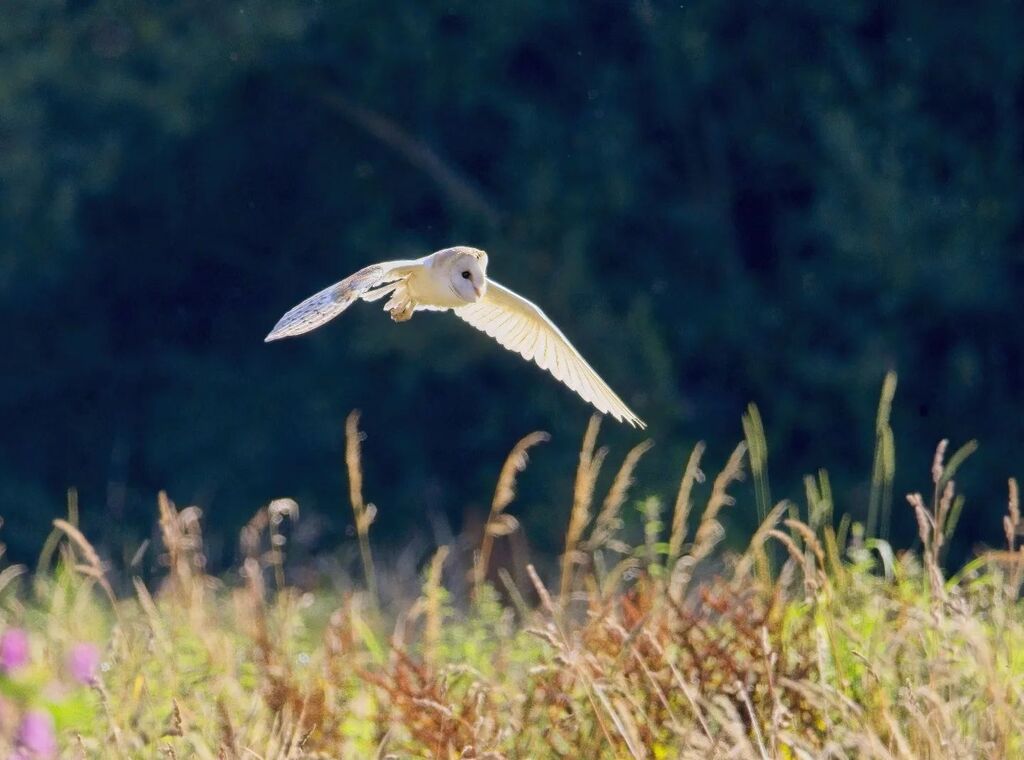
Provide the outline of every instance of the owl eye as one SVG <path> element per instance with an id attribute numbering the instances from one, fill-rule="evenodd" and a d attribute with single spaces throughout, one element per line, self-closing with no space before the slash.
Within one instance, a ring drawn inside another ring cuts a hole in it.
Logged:
<path id="1" fill-rule="evenodd" d="M 471 274 L 469 270 L 461 271 L 461 275 L 463 279 L 470 279 L 471 275 Z"/>

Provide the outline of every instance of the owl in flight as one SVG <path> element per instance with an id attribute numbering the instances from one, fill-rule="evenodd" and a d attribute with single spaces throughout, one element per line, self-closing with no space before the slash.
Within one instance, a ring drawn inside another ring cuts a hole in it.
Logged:
<path id="1" fill-rule="evenodd" d="M 308 332 L 336 317 L 357 300 L 375 301 L 389 296 L 384 308 L 396 322 L 408 321 L 417 310 L 452 311 L 460 318 L 551 374 L 599 410 L 636 427 L 644 428 L 645 424 L 614 392 L 589 365 L 558 328 L 536 305 L 486 276 L 488 258 L 486 252 L 470 247 L 459 246 L 440 250 L 420 259 L 385 262 L 369 266 L 301 302 L 284 315 L 266 338 L 267 342 Z"/>

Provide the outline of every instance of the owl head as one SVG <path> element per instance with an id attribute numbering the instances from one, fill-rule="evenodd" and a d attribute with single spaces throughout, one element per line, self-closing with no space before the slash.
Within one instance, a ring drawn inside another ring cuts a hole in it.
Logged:
<path id="1" fill-rule="evenodd" d="M 472 247 L 459 246 L 438 251 L 437 258 L 443 274 L 447 276 L 450 285 L 460 298 L 469 303 L 474 303 L 483 298 L 487 288 L 486 273 L 488 258 L 484 251 Z"/>

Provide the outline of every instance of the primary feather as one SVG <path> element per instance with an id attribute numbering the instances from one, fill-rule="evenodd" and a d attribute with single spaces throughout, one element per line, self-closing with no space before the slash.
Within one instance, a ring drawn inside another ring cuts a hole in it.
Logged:
<path id="1" fill-rule="evenodd" d="M 368 300 L 375 300 L 388 292 L 387 288 L 382 289 L 378 287 L 407 277 L 409 267 L 415 265 L 415 261 L 393 261 L 368 266 L 306 299 L 283 315 L 264 341 L 268 342 L 305 333 L 317 328 L 339 315 L 359 298 L 364 297 Z"/>
<path id="2" fill-rule="evenodd" d="M 480 301 L 454 309 L 454 313 L 469 324 L 493 338 L 504 347 L 537 364 L 602 412 L 637 427 L 644 428 L 645 424 L 614 392 L 593 369 L 551 320 L 536 305 L 489 278 L 487 292 Z"/>

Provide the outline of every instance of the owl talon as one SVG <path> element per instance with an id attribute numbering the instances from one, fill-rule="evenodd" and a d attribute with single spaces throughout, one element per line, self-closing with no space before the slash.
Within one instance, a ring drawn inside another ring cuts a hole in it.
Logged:
<path id="1" fill-rule="evenodd" d="M 408 321 L 412 317 L 414 310 L 414 306 L 410 301 L 389 310 L 390 315 L 393 321 L 398 322 Z"/>

